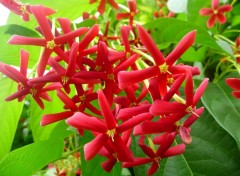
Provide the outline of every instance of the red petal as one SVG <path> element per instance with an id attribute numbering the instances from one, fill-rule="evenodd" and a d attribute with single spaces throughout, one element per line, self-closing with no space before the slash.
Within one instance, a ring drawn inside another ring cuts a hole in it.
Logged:
<path id="1" fill-rule="evenodd" d="M 78 109 L 75 103 L 61 90 L 59 88 L 57 91 L 57 95 L 64 104 L 70 109 L 74 112 L 76 112 Z"/>
<path id="2" fill-rule="evenodd" d="M 176 134 L 177 133 L 165 133 L 167 134 L 165 140 L 162 144 L 158 149 L 156 153 L 156 155 L 161 157 L 169 148 L 172 144 L 175 138 Z"/>
<path id="3" fill-rule="evenodd" d="M 215 15 L 211 15 L 207 22 L 207 24 L 208 28 L 212 28 L 216 22 L 217 18 L 217 16 Z"/>
<path id="4" fill-rule="evenodd" d="M 159 163 L 158 163 L 155 161 L 154 160 L 150 168 L 148 169 L 147 174 L 150 175 L 154 174 L 157 170 L 159 167 Z"/>
<path id="5" fill-rule="evenodd" d="M 156 100 L 152 105 L 150 109 L 150 114 L 151 112 L 154 116 L 159 115 L 168 115 L 168 114 L 184 112 L 186 108 L 186 105 L 176 102 L 168 102 L 160 100 Z"/>
<path id="6" fill-rule="evenodd" d="M 73 115 L 74 113 L 71 111 L 65 111 L 67 112 L 63 112 L 52 114 L 47 114 L 43 116 L 41 120 L 40 125 L 43 126 L 59 121 L 67 118 Z"/>
<path id="7" fill-rule="evenodd" d="M 214 8 L 214 10 L 218 8 L 219 4 L 219 0 L 212 0 L 211 4 L 212 8 L 213 10 Z"/>
<path id="8" fill-rule="evenodd" d="M 193 94 L 194 88 L 192 74 L 190 71 L 191 70 L 186 70 L 186 82 L 185 89 L 186 101 L 186 105 L 188 106 L 192 105 L 193 101 L 193 96 L 194 92 Z"/>
<path id="9" fill-rule="evenodd" d="M 139 141 L 138 143 L 144 153 L 150 158 L 155 158 L 156 156 L 155 152 L 149 147 L 146 145 L 145 146 L 144 139 L 145 141 L 145 136 L 141 135 L 143 136 L 140 136 Z"/>
<path id="10" fill-rule="evenodd" d="M 119 65 L 114 69 L 114 73 L 116 73 L 116 74 L 120 71 L 126 70 L 126 69 L 135 63 L 135 62 L 139 57 L 139 55 L 135 54 L 133 54 L 133 55 Z"/>
<path id="11" fill-rule="evenodd" d="M 134 159 L 133 155 L 131 151 L 127 146 L 119 135 L 115 135 L 114 138 L 114 143 L 113 143 L 116 149 L 117 157 L 119 160 L 120 161 L 125 162 L 129 162 L 134 161 Z"/>
<path id="12" fill-rule="evenodd" d="M 240 98 L 240 91 L 233 91 L 232 94 L 235 98 Z"/>
<path id="13" fill-rule="evenodd" d="M 22 49 L 20 51 L 20 58 L 21 56 L 20 63 L 20 71 L 26 78 L 27 74 L 28 64 L 29 57 L 29 53 L 26 51 Z"/>
<path id="14" fill-rule="evenodd" d="M 143 113 L 148 112 L 150 107 L 152 106 L 149 104 L 144 104 L 136 107 L 134 107 L 121 109 L 118 114 L 116 118 L 118 118 L 116 119 L 126 120 L 132 117 L 133 116 Z"/>
<path id="15" fill-rule="evenodd" d="M 199 12 L 200 15 L 205 16 L 211 15 L 213 12 L 213 10 L 209 8 L 202 8 Z"/>
<path id="16" fill-rule="evenodd" d="M 102 163 L 101 164 L 102 167 L 105 171 L 110 172 L 116 163 L 118 161 L 115 159 L 108 159 L 108 160 Z"/>
<path id="17" fill-rule="evenodd" d="M 228 12 L 232 10 L 232 6 L 227 4 L 226 5 L 222 5 L 222 6 L 218 8 L 218 11 L 221 13 Z"/>
<path id="18" fill-rule="evenodd" d="M 39 77 L 43 75 L 45 71 L 48 61 L 49 58 L 52 52 L 52 50 L 45 48 L 40 59 L 39 64 L 37 68 L 37 73 Z"/>
<path id="19" fill-rule="evenodd" d="M 185 144 L 180 144 L 178 145 L 170 148 L 162 155 L 162 159 L 163 158 L 174 156 L 179 155 L 184 153 L 186 147 Z"/>
<path id="20" fill-rule="evenodd" d="M 122 166 L 125 168 L 127 168 L 141 165 L 146 164 L 152 162 L 152 159 L 150 158 L 135 158 L 133 162 L 124 162 Z"/>
<path id="21" fill-rule="evenodd" d="M 108 0 L 108 2 L 113 8 L 118 9 L 119 9 L 119 7 L 117 3 L 116 4 L 115 0 Z"/>
<path id="22" fill-rule="evenodd" d="M 107 127 L 107 129 L 111 130 L 116 128 L 116 121 L 114 117 L 110 108 L 110 105 L 106 98 L 106 97 L 103 92 L 104 91 L 99 90 L 98 93 L 98 99 L 99 103 L 102 113 L 102 114 L 104 117 Z"/>
<path id="23" fill-rule="evenodd" d="M 182 140 L 185 144 L 190 144 L 192 142 L 192 138 L 190 134 L 190 130 L 191 132 L 190 128 L 185 128 L 187 127 L 180 126 L 179 130 L 179 134 Z"/>
<path id="24" fill-rule="evenodd" d="M 28 45 L 43 46 L 43 48 L 46 44 L 46 40 L 44 39 L 35 38 L 23 36 L 15 35 L 14 35 L 9 39 L 8 44 L 17 45 Z"/>
<path id="25" fill-rule="evenodd" d="M 90 43 L 98 34 L 99 30 L 99 28 L 98 24 L 95 24 L 95 25 L 91 27 L 89 31 L 88 31 L 84 37 L 79 43 L 79 51 L 81 51 L 85 49 Z"/>
<path id="26" fill-rule="evenodd" d="M 138 25 L 137 24 L 138 34 L 139 32 L 139 37 L 141 41 L 150 53 L 152 56 L 156 64 L 156 65 L 160 65 L 166 62 L 165 61 L 163 54 L 160 51 L 155 43 L 148 33 L 142 26 Z"/>
<path id="27" fill-rule="evenodd" d="M 207 78 L 205 78 L 199 86 L 195 92 L 194 99 L 193 97 L 193 102 L 192 106 L 194 107 L 196 105 L 203 94 L 206 88 L 207 88 L 208 82 L 209 79 Z"/>
<path id="28" fill-rule="evenodd" d="M 98 119 L 97 118 L 88 116 L 80 112 L 78 112 L 73 115 L 73 116 L 66 120 L 67 124 L 68 124 L 76 128 L 84 129 L 93 131 L 101 133 L 105 133 L 107 130 L 104 124 Z"/>
<path id="29" fill-rule="evenodd" d="M 218 13 L 217 18 L 220 24 L 222 24 L 226 22 L 227 20 L 226 18 L 222 13 Z"/>
<path id="30" fill-rule="evenodd" d="M 135 116 L 134 116 L 130 119 L 124 122 L 120 125 L 116 128 L 118 129 L 116 129 L 118 134 L 123 132 L 134 127 L 139 124 L 146 120 L 150 119 L 152 116 L 151 114 L 147 113 L 142 113 L 142 114 Z"/>
<path id="31" fill-rule="evenodd" d="M 186 34 L 177 45 L 174 49 L 166 58 L 166 63 L 169 65 L 173 65 L 175 61 L 179 59 L 184 52 L 191 46 L 192 46 L 195 40 L 196 36 L 196 30 L 195 30 L 193 31 L 192 31 Z"/>
<path id="32" fill-rule="evenodd" d="M 195 113 L 191 115 L 191 116 L 187 118 L 185 122 L 183 124 L 184 127 L 189 127 L 200 117 L 204 110 L 204 107 L 202 107 L 200 108 L 196 110 L 195 109 Z"/>
<path id="33" fill-rule="evenodd" d="M 160 71 L 158 67 L 154 66 L 141 70 L 131 71 L 120 71 L 118 74 L 119 88 L 123 89 L 128 86 L 133 84 L 136 83 L 140 82 L 148 78 L 150 78 L 156 76 L 160 74 Z"/>
<path id="34" fill-rule="evenodd" d="M 99 134 L 101 135 L 98 135 L 90 142 L 86 144 L 85 143 L 84 150 L 84 156 L 85 160 L 89 160 L 93 158 L 104 145 L 108 140 L 109 139 L 107 135 L 103 134 Z"/>
<path id="35" fill-rule="evenodd" d="M 32 14 L 34 15 L 41 29 L 41 31 L 48 42 L 49 41 L 50 41 L 54 39 L 54 37 L 51 31 L 51 28 L 46 17 L 45 10 L 43 6 L 41 5 L 35 5 L 37 6 L 32 6 L 30 7 L 31 9 Z"/>
<path id="36" fill-rule="evenodd" d="M 227 78 L 226 80 L 226 84 L 232 88 L 236 90 L 240 90 L 240 78 Z"/>

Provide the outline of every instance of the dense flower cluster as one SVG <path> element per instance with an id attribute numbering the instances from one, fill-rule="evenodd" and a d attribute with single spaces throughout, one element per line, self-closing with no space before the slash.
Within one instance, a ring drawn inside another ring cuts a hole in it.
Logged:
<path id="1" fill-rule="evenodd" d="M 196 33 L 195 29 L 186 34 L 172 51 L 166 56 L 160 51 L 148 32 L 140 25 L 134 25 L 133 18 L 137 12 L 135 0 L 128 0 L 130 12 L 126 13 L 118 13 L 117 19 L 129 18 L 129 25 L 121 26 L 120 35 L 113 39 L 120 41 L 122 50 L 118 51 L 108 45 L 107 27 L 105 32 L 101 32 L 97 23 L 90 28 L 84 27 L 72 30 L 70 19 L 62 18 L 57 19 L 61 30 L 57 29 L 53 32 L 51 24 L 46 16 L 55 11 L 40 5 L 30 6 L 27 14 L 31 13 L 39 25 L 38 30 L 43 38 L 34 38 L 17 35 L 12 36 L 8 43 L 12 45 L 29 45 L 42 47 L 43 51 L 37 66 L 36 77 L 30 79 L 27 74 L 29 55 L 27 51 L 21 50 L 21 58 L 20 70 L 0 62 L 0 71 L 18 84 L 18 90 L 6 98 L 7 101 L 15 99 L 22 101 L 26 95 L 30 94 L 42 109 L 44 108 L 43 100 L 52 101 L 48 94 L 49 91 L 56 91 L 58 98 L 64 103 L 63 112 L 43 115 L 41 122 L 42 126 L 66 119 L 66 123 L 77 129 L 80 135 L 84 135 L 84 131 L 89 130 L 95 138 L 84 146 L 84 156 L 86 160 L 90 160 L 98 154 L 108 159 L 101 166 L 109 173 L 116 162 L 122 162 L 122 167 L 131 167 L 149 163 L 153 163 L 146 174 L 150 175 L 156 172 L 162 159 L 184 153 L 186 145 L 191 143 L 192 139 L 190 134 L 191 126 L 203 112 L 203 107 L 196 106 L 208 83 L 208 78 L 204 79 L 195 91 L 193 77 L 200 74 L 199 68 L 176 62 L 185 51 L 194 44 Z M 131 142 L 133 137 L 139 139 L 138 143 L 146 157 L 135 156 L 131 148 Z M 98 10 L 102 13 L 106 2 L 117 8 L 115 1 L 107 1 L 102 0 Z M 176 146 L 173 142 L 176 137 L 181 137 L 182 142 Z M 19 15 L 26 16 L 20 10 Z M 19 9 L 18 5 L 10 8 Z M 179 87 L 185 87 L 182 92 Z M 148 139 L 148 146 L 146 143 L 145 139 Z"/>

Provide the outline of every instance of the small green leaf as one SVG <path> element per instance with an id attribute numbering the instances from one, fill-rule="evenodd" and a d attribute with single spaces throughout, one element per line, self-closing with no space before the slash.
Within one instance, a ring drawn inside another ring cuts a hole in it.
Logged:
<path id="1" fill-rule="evenodd" d="M 203 96 L 202 99 L 205 106 L 211 114 L 223 129 L 225 129 L 236 141 L 240 149 L 240 111 L 239 113 L 240 105 L 239 100 L 235 98 L 231 95 L 231 88 L 226 85 L 225 82 L 225 78 L 217 83 L 210 83 Z"/>
<path id="2" fill-rule="evenodd" d="M 202 47 L 200 48 L 195 50 L 193 47 L 190 47 L 181 57 L 182 60 L 190 62 L 203 61 L 205 60 L 205 54 L 207 50 L 207 48 L 206 47 Z"/>
<path id="3" fill-rule="evenodd" d="M 23 103 L 19 103 L 16 99 L 10 102 L 6 102 L 4 99 L 8 96 L 13 93 L 17 90 L 17 84 L 5 77 L 1 77 L 1 74 L 0 76 L 0 80 L 1 84 L 0 89 L 0 113 L 1 111 L 0 120 L 0 127 L 1 131 L 0 136 L 0 160 L 7 154 L 10 152 L 12 144 L 17 127 L 20 115 L 22 111 L 23 105 Z"/>
<path id="4" fill-rule="evenodd" d="M 45 166 L 51 162 L 52 162 L 60 158 L 61 158 L 63 150 L 64 145 L 64 141 L 62 139 L 56 138 L 51 138 L 51 139 L 44 141 L 40 141 L 23 147 L 15 150 L 8 154 L 0 163 L 0 175 L 5 176 L 30 176 L 32 175 Z"/>
<path id="5" fill-rule="evenodd" d="M 219 46 L 226 52 L 231 56 L 234 58 L 235 57 L 231 46 L 230 46 L 228 42 L 222 40 L 218 40 L 216 41 Z"/>

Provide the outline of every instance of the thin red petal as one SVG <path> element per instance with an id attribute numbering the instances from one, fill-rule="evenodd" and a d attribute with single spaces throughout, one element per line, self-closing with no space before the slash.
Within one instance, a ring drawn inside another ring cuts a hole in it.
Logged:
<path id="1" fill-rule="evenodd" d="M 186 34 L 177 45 L 174 49 L 166 58 L 166 63 L 169 65 L 173 65 L 175 61 L 179 59 L 184 52 L 191 46 L 192 46 L 195 40 L 196 36 L 196 30 L 195 30 L 193 31 L 192 31 Z"/>
<path id="2" fill-rule="evenodd" d="M 73 115 L 74 113 L 71 111 L 67 111 L 65 112 L 58 113 L 52 114 L 47 114 L 43 116 L 41 120 L 40 125 L 43 126 L 59 121 L 67 118 Z"/>
<path id="3" fill-rule="evenodd" d="M 98 119 L 94 117 L 88 116 L 80 112 L 78 112 L 73 115 L 73 116 L 66 120 L 67 124 L 76 128 L 84 129 L 93 131 L 101 133 L 105 133 L 107 130 L 104 124 Z"/>
<path id="4" fill-rule="evenodd" d="M 137 26 L 137 27 L 139 35 L 141 41 L 150 53 L 152 56 L 156 64 L 156 65 L 160 65 L 166 62 L 165 61 L 163 54 L 160 51 L 155 43 L 148 33 L 142 26 L 138 25 Z"/>
<path id="5" fill-rule="evenodd" d="M 111 130 L 116 128 L 116 121 L 110 108 L 110 105 L 106 98 L 105 93 L 104 95 L 103 91 L 99 90 L 98 93 L 98 99 L 100 107 L 102 111 L 102 115 L 103 115 L 108 129 Z"/>
<path id="6" fill-rule="evenodd" d="M 98 152 L 104 145 L 108 140 L 109 139 L 107 135 L 103 134 L 99 134 L 101 135 L 98 135 L 90 142 L 86 144 L 85 143 L 84 150 L 84 156 L 85 160 L 91 160 Z"/>
<path id="7" fill-rule="evenodd" d="M 174 156 L 179 155 L 184 153 L 186 147 L 185 144 L 180 144 L 178 145 L 170 148 L 162 155 L 162 159 L 163 158 Z"/>

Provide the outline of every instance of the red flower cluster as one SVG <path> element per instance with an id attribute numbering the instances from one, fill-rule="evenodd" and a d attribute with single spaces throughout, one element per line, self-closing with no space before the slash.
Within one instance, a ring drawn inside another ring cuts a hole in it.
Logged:
<path id="1" fill-rule="evenodd" d="M 135 1 L 129 1 L 130 14 L 119 14 L 118 18 L 129 17 L 130 26 L 120 26 L 121 35 L 116 38 L 123 46 L 124 50 L 118 51 L 108 45 L 108 40 L 102 36 L 98 25 L 94 25 L 89 29 L 84 27 L 72 31 L 70 20 L 63 18 L 57 19 L 61 28 L 60 32 L 52 33 L 51 26 L 47 17 L 46 8 L 40 5 L 28 7 L 38 23 L 42 38 L 34 38 L 15 35 L 9 40 L 9 44 L 20 45 L 30 45 L 43 47 L 43 51 L 37 67 L 37 77 L 28 79 L 27 74 L 28 53 L 22 49 L 20 71 L 4 63 L 0 63 L 0 71 L 13 80 L 18 83 L 18 91 L 5 99 L 8 100 L 17 99 L 21 102 L 27 94 L 31 94 L 40 107 L 45 108 L 42 99 L 50 101 L 51 99 L 47 93 L 49 91 L 56 91 L 59 98 L 64 104 L 64 112 L 44 115 L 41 121 L 41 125 L 45 125 L 66 119 L 67 124 L 76 128 L 80 135 L 84 135 L 84 130 L 88 130 L 96 137 L 84 146 L 84 156 L 86 160 L 92 159 L 98 154 L 108 159 L 101 165 L 109 173 L 116 162 L 122 162 L 122 167 L 131 167 L 152 162 L 147 174 L 150 175 L 156 172 L 160 165 L 161 159 L 181 154 L 185 151 L 185 144 L 191 143 L 190 127 L 199 117 L 203 111 L 203 107 L 197 108 L 197 103 L 207 86 L 208 79 L 204 79 L 201 85 L 194 92 L 193 76 L 200 73 L 199 68 L 175 63 L 182 55 L 195 42 L 196 31 L 192 31 L 186 34 L 174 49 L 165 57 L 154 42 L 147 31 L 140 25 L 134 27 L 132 21 L 132 12 L 136 13 Z M 139 146 L 147 157 L 140 158 L 134 155 L 130 148 L 132 137 L 139 138 Z M 173 141 L 179 135 L 182 140 L 182 144 L 174 145 Z M 181 85 L 185 85 L 184 93 L 180 91 Z M 145 137 L 149 140 L 149 145 L 144 144 Z M 97 99 L 98 107 L 92 104 Z M 131 31 L 134 35 L 134 39 L 130 38 Z M 109 4 L 115 2 L 108 0 Z M 149 135 L 154 133 L 154 138 Z M 51 67 L 48 71 L 46 66 Z"/>

